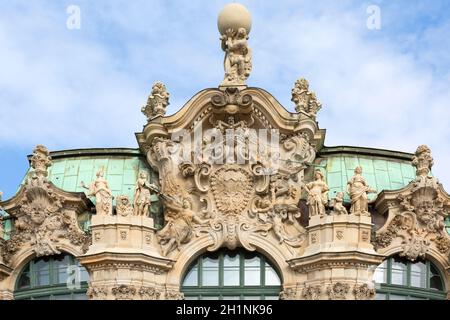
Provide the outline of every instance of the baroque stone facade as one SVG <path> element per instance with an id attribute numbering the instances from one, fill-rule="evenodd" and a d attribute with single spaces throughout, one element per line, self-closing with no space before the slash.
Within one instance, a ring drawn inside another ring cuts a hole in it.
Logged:
<path id="1" fill-rule="evenodd" d="M 416 171 L 415 179 L 399 190 L 376 190 L 367 183 L 364 167 L 353 165 L 354 175 L 339 190 L 329 182 L 321 158 L 324 148 L 325 130 L 319 128 L 316 118 L 322 106 L 304 78 L 296 82 L 291 94 L 297 112 L 289 112 L 266 91 L 245 85 L 252 67 L 249 40 L 251 21 L 247 10 L 240 5 L 233 4 L 226 7 L 219 17 L 219 29 L 225 57 L 225 75 L 220 87 L 200 91 L 175 114 L 166 116 L 169 94 L 162 82 L 156 82 L 142 111 L 146 117 L 146 126 L 136 135 L 140 153 L 149 170 L 136 170 L 131 193 L 113 192 L 106 167 L 96 167 L 96 174 L 85 192 L 65 191 L 52 183 L 48 176 L 53 161 L 49 152 L 43 145 L 37 146 L 30 158 L 31 168 L 23 185 L 13 198 L 0 202 L 0 206 L 12 222 L 8 238 L 2 229 L 0 243 L 0 299 L 14 299 L 15 285 L 25 263 L 31 259 L 66 252 L 76 257 L 89 273 L 87 296 L 91 299 L 142 300 L 183 299 L 182 282 L 190 263 L 206 252 L 215 252 L 222 248 L 232 251 L 238 249 L 260 252 L 273 264 L 282 282 L 279 299 L 329 300 L 374 299 L 376 291 L 373 280 L 374 270 L 385 258 L 398 254 L 411 261 L 430 258 L 444 274 L 445 287 L 450 288 L 450 237 L 444 227 L 444 219 L 449 216 L 450 198 L 436 178 L 430 175 L 433 159 L 429 148 L 421 145 L 410 160 Z M 157 227 L 151 214 L 155 199 L 162 208 L 164 225 Z M 79 222 L 82 215 L 89 216 L 90 227 L 82 229 Z M 147 172 L 155 172 L 155 178 Z"/>

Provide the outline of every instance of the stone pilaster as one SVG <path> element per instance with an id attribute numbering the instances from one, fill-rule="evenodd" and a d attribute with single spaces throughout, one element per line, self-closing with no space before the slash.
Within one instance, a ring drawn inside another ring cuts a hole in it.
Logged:
<path id="1" fill-rule="evenodd" d="M 88 295 L 90 299 L 127 300 L 145 300 L 168 299 L 165 285 L 166 272 L 173 266 L 173 261 L 160 255 L 155 237 L 155 230 L 153 226 L 153 219 L 139 216 L 92 216 L 92 244 L 87 253 L 79 258 L 82 264 L 88 269 L 90 276 Z M 172 290 L 168 295 L 173 295 Z"/>
<path id="2" fill-rule="evenodd" d="M 308 243 L 302 256 L 289 261 L 290 266 L 296 271 L 307 275 L 307 280 L 304 284 L 301 294 L 302 299 L 312 300 L 327 299 L 335 300 L 374 299 L 374 286 L 372 281 L 374 270 L 381 262 L 383 257 L 375 252 L 370 241 L 372 224 L 370 216 L 344 215 L 315 216 L 311 217 L 308 229 Z"/>

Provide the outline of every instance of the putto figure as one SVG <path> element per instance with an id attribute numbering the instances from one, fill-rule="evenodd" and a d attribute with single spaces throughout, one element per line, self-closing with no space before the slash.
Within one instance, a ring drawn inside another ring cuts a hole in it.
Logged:
<path id="1" fill-rule="evenodd" d="M 227 29 L 225 33 L 221 36 L 222 46 L 222 50 L 225 51 L 224 67 L 225 71 L 225 78 L 221 85 L 245 85 L 245 81 L 249 76 L 252 68 L 251 55 L 251 50 L 248 45 L 248 37 L 246 29 L 241 27 L 236 30 L 231 29 Z"/>
<path id="2" fill-rule="evenodd" d="M 333 213 L 337 215 L 346 214 L 348 214 L 348 212 L 346 208 L 345 208 L 343 204 L 344 192 L 338 192 L 333 200 Z"/>
<path id="3" fill-rule="evenodd" d="M 308 193 L 307 202 L 309 209 L 309 215 L 312 216 L 318 215 L 323 217 L 325 214 L 325 206 L 328 200 L 327 195 L 328 190 L 329 190 L 328 186 L 324 180 L 324 176 L 320 170 L 315 170 L 315 181 L 310 182 L 304 186 L 304 190 Z"/>
<path id="4" fill-rule="evenodd" d="M 137 180 L 135 188 L 134 199 L 134 215 L 141 216 L 148 216 L 149 212 L 149 208 L 151 204 L 151 191 L 157 189 L 157 187 L 148 181 L 148 173 L 144 171 L 141 171 Z"/>
<path id="5" fill-rule="evenodd" d="M 158 116 L 164 116 L 166 112 L 166 109 L 169 104 L 169 94 L 166 89 L 166 86 L 162 82 L 158 81 L 153 84 L 151 93 L 148 98 L 147 103 L 141 110 L 143 114 L 147 117 L 148 121 L 149 121 Z"/>
<path id="6" fill-rule="evenodd" d="M 113 197 L 107 181 L 104 177 L 104 168 L 102 167 L 96 174 L 97 178 L 93 181 L 89 187 L 86 186 L 82 180 L 81 182 L 81 186 L 88 190 L 88 197 L 95 197 L 96 201 L 96 211 L 97 215 L 112 215 L 112 201 Z"/>
<path id="7" fill-rule="evenodd" d="M 370 188 L 362 175 L 362 166 L 357 166 L 354 171 L 354 175 L 347 184 L 347 191 L 350 196 L 351 200 L 351 204 L 350 213 L 357 215 L 363 215 L 370 216 L 368 209 L 368 193 L 376 193 L 376 190 Z"/>

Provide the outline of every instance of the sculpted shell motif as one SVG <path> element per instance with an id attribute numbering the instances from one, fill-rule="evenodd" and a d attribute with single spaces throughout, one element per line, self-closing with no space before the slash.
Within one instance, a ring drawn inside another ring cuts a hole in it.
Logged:
<path id="1" fill-rule="evenodd" d="M 211 178 L 211 185 L 216 205 L 219 211 L 225 214 L 232 214 L 236 215 L 239 214 L 246 209 L 254 188 L 253 189 L 252 175 L 246 170 L 237 166 L 226 166 L 219 169 L 214 172 Z"/>

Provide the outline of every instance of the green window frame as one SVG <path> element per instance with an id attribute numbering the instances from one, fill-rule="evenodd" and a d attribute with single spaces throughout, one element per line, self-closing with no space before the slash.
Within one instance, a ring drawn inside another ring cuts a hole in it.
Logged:
<path id="1" fill-rule="evenodd" d="M 376 300 L 446 300 L 446 295 L 445 286 L 441 272 L 434 264 L 427 260 L 421 260 L 413 262 L 397 257 L 390 257 L 377 267 L 374 277 L 376 285 Z"/>
<path id="2" fill-rule="evenodd" d="M 58 255 L 36 258 L 27 263 L 23 268 L 16 282 L 14 296 L 16 300 L 87 300 L 86 294 L 88 286 L 87 282 L 88 278 L 88 274 L 85 268 L 71 255 L 63 253 Z M 75 277 L 79 277 L 80 282 L 71 289 L 67 284 L 68 277 Z"/>
<path id="3" fill-rule="evenodd" d="M 448 234 L 450 234 L 450 216 L 448 216 L 447 218 L 446 216 L 445 223 L 445 227 Z"/>
<path id="4" fill-rule="evenodd" d="M 256 252 L 249 252 L 242 250 L 231 251 L 227 250 L 222 250 L 217 252 L 203 255 L 196 259 L 188 268 L 183 279 L 181 289 L 186 299 L 193 299 L 206 300 L 210 299 L 229 300 L 267 300 L 278 299 L 281 288 L 281 278 L 275 268 L 266 260 L 264 256 Z"/>

